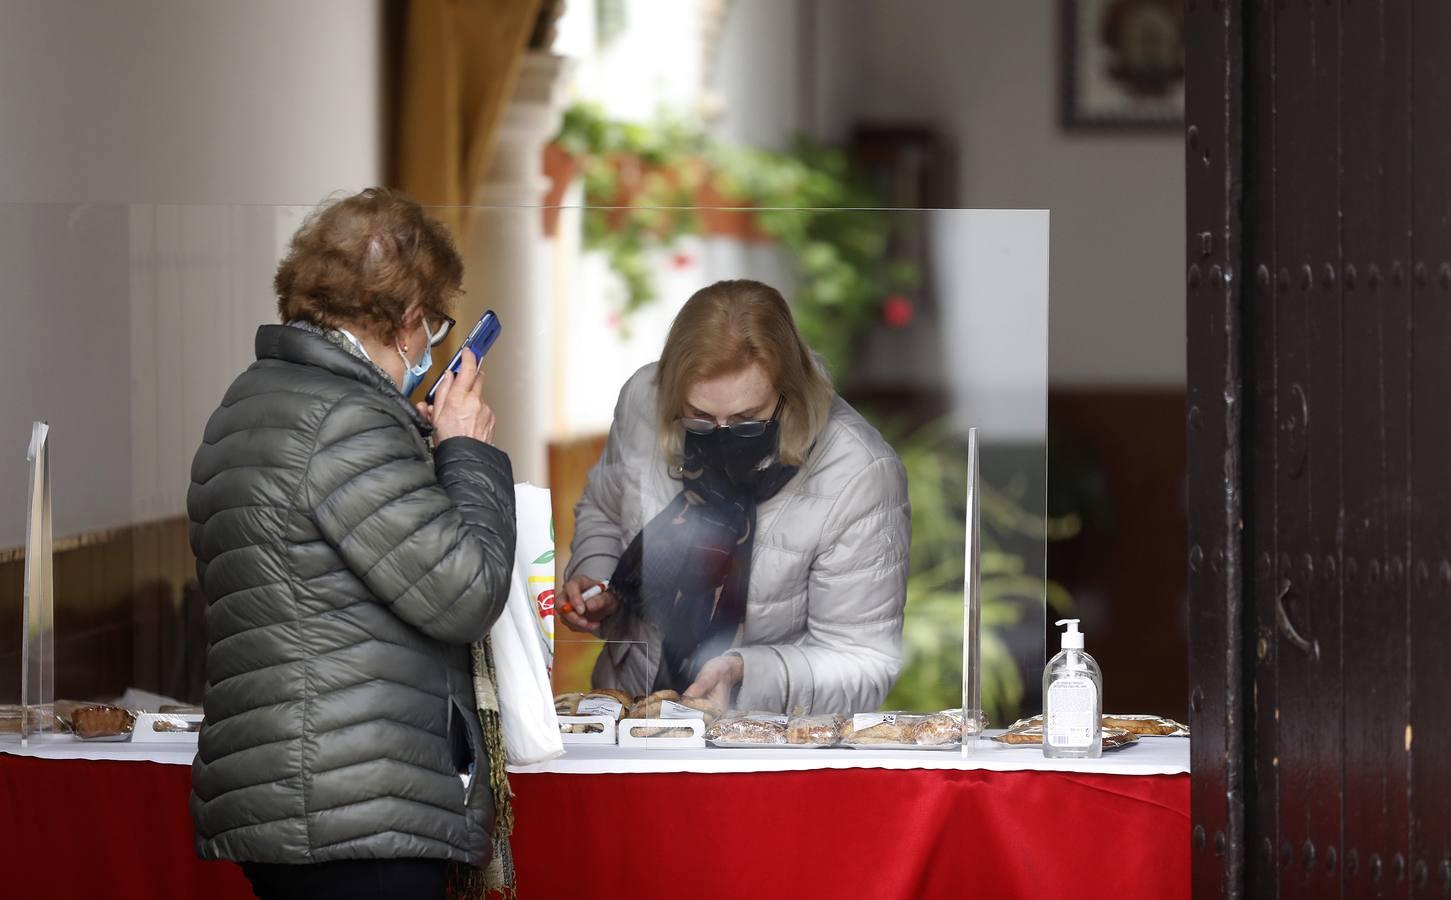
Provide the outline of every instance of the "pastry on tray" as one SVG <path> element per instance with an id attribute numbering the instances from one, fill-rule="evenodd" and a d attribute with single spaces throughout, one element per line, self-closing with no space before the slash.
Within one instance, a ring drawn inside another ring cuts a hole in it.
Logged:
<path id="1" fill-rule="evenodd" d="M 1101 718 L 1101 726 L 1106 729 L 1110 728 L 1124 731 L 1141 736 L 1189 736 L 1188 727 L 1174 720 L 1157 716 L 1138 714 L 1104 714 Z M 1021 719 L 1009 727 L 1010 731 L 1026 728 L 1036 728 L 1041 729 L 1043 720 L 1041 714 L 1025 719 Z"/>
<path id="2" fill-rule="evenodd" d="M 83 739 L 113 738 L 131 734 L 135 722 L 135 714 L 129 710 L 119 707 L 107 705 L 94 705 L 77 708 L 70 714 L 74 734 Z"/>
<path id="3" fill-rule="evenodd" d="M 1010 745 L 1042 745 L 1042 730 L 1040 726 L 1030 724 L 1017 726 L 999 735 L 994 736 L 993 740 Z M 1105 727 L 1102 731 L 1102 750 L 1109 751 L 1135 744 L 1139 739 L 1138 735 L 1124 730 Z"/>
<path id="4" fill-rule="evenodd" d="M 832 746 L 839 742 L 847 720 L 842 715 L 825 715 L 799 716 L 789 720 L 786 732 L 786 740 L 789 744 L 803 746 Z"/>
<path id="5" fill-rule="evenodd" d="M 941 713 L 924 717 L 910 726 L 911 742 L 921 746 L 936 746 L 960 743 L 963 735 L 963 724 L 961 719 L 953 714 Z"/>
<path id="6" fill-rule="evenodd" d="M 668 701 L 677 703 L 681 702 L 681 696 L 673 690 L 659 691 L 637 700 L 630 706 L 626 713 L 626 718 L 641 719 L 649 719 L 660 718 L 662 702 Z"/>
<path id="7" fill-rule="evenodd" d="M 895 721 L 883 721 L 857 729 L 853 723 L 848 723 L 842 734 L 842 741 L 849 744 L 900 744 L 913 743 L 912 735 L 913 723 L 900 718 Z"/>
<path id="8" fill-rule="evenodd" d="M 1103 714 L 1101 721 L 1103 727 L 1119 729 L 1143 736 L 1189 736 L 1188 727 L 1174 720 L 1151 715 L 1119 715 Z"/>
<path id="9" fill-rule="evenodd" d="M 192 733 L 200 731 L 202 722 L 198 721 L 190 721 L 178 717 L 176 718 L 159 718 L 153 722 L 152 727 L 153 732 L 162 733 Z"/>
<path id="10" fill-rule="evenodd" d="M 767 713 L 744 713 L 736 712 L 723 717 L 707 730 L 706 738 L 714 742 L 771 745 L 783 745 L 787 743 L 787 732 L 786 717 Z"/>

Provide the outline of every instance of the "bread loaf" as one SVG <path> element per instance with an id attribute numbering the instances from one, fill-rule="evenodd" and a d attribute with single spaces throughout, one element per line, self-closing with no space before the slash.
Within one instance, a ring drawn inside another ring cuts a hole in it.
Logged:
<path id="1" fill-rule="evenodd" d="M 97 705 L 76 709 L 71 716 L 74 731 L 79 737 L 89 739 L 103 737 L 112 737 L 129 734 L 134 726 L 135 716 L 131 711 L 113 706 Z"/>
<path id="2" fill-rule="evenodd" d="M 802 746 L 832 746 L 839 742 L 846 722 L 844 717 L 836 715 L 817 715 L 815 716 L 799 716 L 791 719 L 787 726 L 787 743 Z"/>
<path id="3" fill-rule="evenodd" d="M 961 720 L 950 714 L 941 713 L 924 717 L 911 726 L 911 741 L 920 746 L 937 746 L 960 743 L 963 735 L 963 728 Z"/>

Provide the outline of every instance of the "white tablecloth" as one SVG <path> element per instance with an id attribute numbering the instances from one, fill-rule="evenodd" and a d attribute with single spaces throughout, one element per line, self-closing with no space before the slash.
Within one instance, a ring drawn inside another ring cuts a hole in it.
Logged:
<path id="1" fill-rule="evenodd" d="M 568 746 L 565 756 L 534 766 L 510 768 L 519 773 L 543 772 L 569 774 L 649 773 L 668 772 L 720 773 L 793 771 L 819 768 L 942 769 L 1010 771 L 1050 771 L 1124 775 L 1169 775 L 1189 772 L 1189 738 L 1143 738 L 1135 745 L 1108 753 L 1096 760 L 1057 760 L 1044 758 L 1037 747 L 1008 746 L 983 738 L 966 757 L 958 752 L 830 749 L 741 750 L 737 749 L 661 750 L 579 745 Z M 29 748 L 21 748 L 18 738 L 7 736 L 0 743 L 0 752 L 55 759 L 133 760 L 190 765 L 196 749 L 189 744 L 86 743 L 64 735 L 33 740 Z"/>

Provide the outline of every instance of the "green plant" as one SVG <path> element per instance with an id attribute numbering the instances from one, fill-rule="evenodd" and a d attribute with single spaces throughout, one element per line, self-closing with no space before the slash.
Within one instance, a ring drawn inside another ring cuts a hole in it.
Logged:
<path id="1" fill-rule="evenodd" d="M 586 248 L 604 252 L 625 290 L 621 309 L 626 316 L 656 299 L 649 254 L 673 248 L 683 236 L 702 232 L 702 222 L 695 205 L 703 194 L 735 206 L 752 208 L 755 225 L 789 254 L 802 281 L 793 296 L 793 310 L 804 337 L 835 373 L 845 370 L 855 340 L 876 317 L 886 297 L 916 285 L 919 275 L 915 265 L 886 258 L 894 223 L 891 213 L 877 209 L 878 199 L 840 150 L 803 139 L 789 153 L 718 145 L 698 126 L 667 118 L 651 125 L 610 120 L 594 105 L 578 104 L 567 110 L 556 143 L 580 164 L 585 189 L 584 240 Z"/>

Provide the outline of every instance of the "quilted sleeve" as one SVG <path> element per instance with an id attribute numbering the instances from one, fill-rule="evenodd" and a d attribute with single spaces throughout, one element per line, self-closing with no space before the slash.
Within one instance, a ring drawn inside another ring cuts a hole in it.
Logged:
<path id="1" fill-rule="evenodd" d="M 322 535 L 375 597 L 402 619 L 437 640 L 463 645 L 484 637 L 500 615 L 508 597 L 515 549 L 516 529 L 511 465 L 506 453 L 469 437 L 442 441 L 431 464 L 411 427 L 369 398 L 353 396 L 338 403 L 322 422 L 304 482 L 305 502 Z"/>

